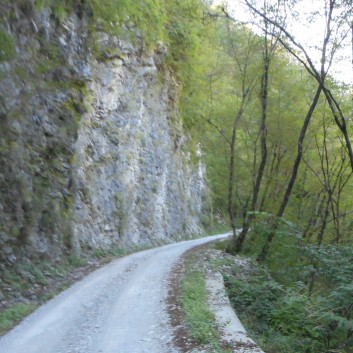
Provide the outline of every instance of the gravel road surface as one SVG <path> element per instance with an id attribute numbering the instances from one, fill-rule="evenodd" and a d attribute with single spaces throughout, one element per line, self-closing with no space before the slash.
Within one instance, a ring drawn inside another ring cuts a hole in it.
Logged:
<path id="1" fill-rule="evenodd" d="M 165 300 L 167 296 L 169 274 L 172 267 L 186 250 L 213 240 L 227 237 L 228 233 L 169 245 L 133 254 L 114 261 L 89 275 L 84 279 L 63 292 L 33 313 L 14 329 L 0 339 L 0 353 L 178 353 L 172 346 L 173 331 L 169 324 Z"/>

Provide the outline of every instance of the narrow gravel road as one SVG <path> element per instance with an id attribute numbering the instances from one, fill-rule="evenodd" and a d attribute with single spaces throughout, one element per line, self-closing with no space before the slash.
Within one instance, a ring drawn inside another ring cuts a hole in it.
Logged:
<path id="1" fill-rule="evenodd" d="M 172 346 L 172 330 L 169 324 L 165 302 L 167 295 L 169 274 L 173 265 L 185 251 L 195 246 L 217 239 L 224 238 L 226 234 L 173 244 L 133 254 L 129 256 L 116 260 L 94 272 L 59 295 L 37 310 L 13 330 L 0 339 L 0 353 L 178 353 Z"/>

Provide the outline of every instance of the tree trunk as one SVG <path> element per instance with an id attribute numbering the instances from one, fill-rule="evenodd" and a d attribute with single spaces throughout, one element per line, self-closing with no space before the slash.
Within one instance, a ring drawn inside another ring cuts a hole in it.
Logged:
<path id="1" fill-rule="evenodd" d="M 261 184 L 263 177 L 266 164 L 268 151 L 267 150 L 267 145 L 266 141 L 267 135 L 267 128 L 266 124 L 267 116 L 268 90 L 269 72 L 270 60 L 267 39 L 267 34 L 265 34 L 264 53 L 264 71 L 261 78 L 261 107 L 262 111 L 261 120 L 260 134 L 261 138 L 261 160 L 259 168 L 257 174 L 256 181 L 253 190 L 253 194 L 251 206 L 251 214 L 244 214 L 245 219 L 244 220 L 242 229 L 236 241 L 235 248 L 236 252 L 240 252 L 242 248 L 245 239 L 250 228 L 250 225 L 254 217 L 254 213 L 257 208 L 257 202 Z"/>
<path id="2" fill-rule="evenodd" d="M 323 237 L 326 229 L 328 217 L 329 215 L 329 207 L 332 200 L 332 195 L 329 195 L 325 208 L 325 209 L 322 221 L 322 225 L 321 225 L 319 233 L 317 237 L 317 245 L 322 245 Z M 313 293 L 316 277 L 316 272 L 312 273 L 310 281 L 308 291 L 309 297 Z M 317 266 L 313 265 L 314 269 L 316 270 Z"/>
<path id="3" fill-rule="evenodd" d="M 236 219 L 234 211 L 233 197 L 234 175 L 234 162 L 235 156 L 234 151 L 235 151 L 236 129 L 236 121 L 235 119 L 233 126 L 231 142 L 230 149 L 230 157 L 229 170 L 228 191 L 228 212 L 230 220 L 230 224 L 232 229 L 233 235 L 233 237 L 236 237 Z"/>
<path id="4" fill-rule="evenodd" d="M 278 227 L 278 219 L 282 217 L 283 215 L 289 200 L 297 175 L 303 152 L 303 144 L 305 137 L 310 121 L 319 99 L 322 90 L 322 86 L 320 84 L 315 95 L 308 112 L 305 118 L 298 141 L 297 146 L 297 153 L 295 161 L 292 170 L 291 176 L 285 193 L 279 209 L 276 216 L 277 218 L 273 223 L 269 234 L 257 259 L 258 262 L 261 263 L 265 260 L 268 254 L 270 246 L 274 237 L 276 231 Z"/>
<path id="5" fill-rule="evenodd" d="M 234 120 L 233 124 L 231 141 L 230 146 L 230 158 L 229 169 L 228 192 L 228 213 L 230 218 L 230 222 L 233 234 L 233 239 L 236 239 L 236 216 L 234 210 L 234 201 L 233 197 L 234 193 L 234 173 L 235 151 L 236 135 L 238 123 L 242 116 L 243 115 L 246 101 L 246 95 L 243 95 L 241 103 L 237 114 Z"/>
<path id="6" fill-rule="evenodd" d="M 322 212 L 322 211 L 326 197 L 326 195 L 325 194 L 322 198 L 321 195 L 323 191 L 322 189 L 319 194 L 318 192 L 316 202 L 315 209 L 314 213 L 311 216 L 304 231 L 303 230 L 302 238 L 306 238 L 310 239 L 311 235 L 312 237 L 313 232 L 311 229 L 315 227 L 318 221 L 319 217 Z"/>

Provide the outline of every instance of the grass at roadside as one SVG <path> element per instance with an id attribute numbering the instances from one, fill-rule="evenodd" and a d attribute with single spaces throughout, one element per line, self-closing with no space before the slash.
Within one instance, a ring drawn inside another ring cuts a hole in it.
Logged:
<path id="1" fill-rule="evenodd" d="M 231 232 L 231 230 L 228 224 L 226 223 L 217 223 L 208 229 L 207 235 L 216 235 Z"/>
<path id="2" fill-rule="evenodd" d="M 3 335 L 17 324 L 25 317 L 35 310 L 39 306 L 46 302 L 71 285 L 99 267 L 117 258 L 136 252 L 151 248 L 151 246 L 137 246 L 135 245 L 128 248 L 114 247 L 107 249 L 97 249 L 81 257 L 73 254 L 64 257 L 59 261 L 55 263 L 45 260 L 30 261 L 28 260 L 19 262 L 14 265 L 3 267 L 0 279 L 0 312 L 0 336 Z"/>
<path id="3" fill-rule="evenodd" d="M 0 334 L 10 329 L 16 323 L 25 316 L 31 313 L 36 307 L 36 305 L 34 304 L 18 303 L 4 310 L 0 313 Z"/>
<path id="4" fill-rule="evenodd" d="M 190 329 L 190 336 L 200 344 L 211 344 L 214 346 L 217 341 L 217 336 L 214 327 L 214 317 L 207 307 L 207 294 L 203 277 L 200 271 L 194 270 L 189 270 L 186 274 L 181 283 L 181 288 L 182 292 L 181 299 L 181 303 L 184 310 L 189 329 Z"/>
<path id="5" fill-rule="evenodd" d="M 191 255 L 186 262 L 186 269 L 181 281 L 181 286 L 180 303 L 184 313 L 189 335 L 197 344 L 209 347 L 209 353 L 226 353 L 230 351 L 222 349 L 218 339 L 217 328 L 214 315 L 209 309 L 207 301 L 207 293 L 204 275 L 201 270 L 197 269 L 195 256 Z"/>
<path id="6" fill-rule="evenodd" d="M 4 268 L 1 275 L 0 288 L 3 297 L 0 303 L 0 335 L 4 334 L 21 321 L 24 317 L 28 315 L 40 305 L 47 301 L 66 288 L 80 277 L 80 268 L 82 274 L 86 273 L 89 267 L 86 259 L 71 255 L 63 258 L 61 262 L 55 264 L 48 261 L 27 261 L 19 262 L 13 266 Z"/>
<path id="7" fill-rule="evenodd" d="M 63 257 L 60 261 L 54 263 L 49 260 L 20 261 L 14 265 L 1 267 L 0 280 L 0 336 L 4 334 L 18 323 L 38 307 L 95 269 L 113 260 L 127 255 L 136 252 L 149 249 L 153 247 L 152 245 L 132 245 L 129 247 L 123 248 L 118 246 L 104 249 L 97 249 L 86 252 L 86 256 L 80 256 L 73 254 Z M 154 246 L 165 245 L 156 241 Z"/>

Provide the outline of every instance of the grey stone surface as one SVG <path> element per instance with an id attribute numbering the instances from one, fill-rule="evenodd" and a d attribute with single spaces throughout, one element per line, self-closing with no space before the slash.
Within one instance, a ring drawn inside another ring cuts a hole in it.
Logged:
<path id="1" fill-rule="evenodd" d="M 0 211 L 0 230 L 10 237 L 0 252 L 0 260 L 12 262 L 24 256 L 55 257 L 71 248 L 81 251 L 88 249 L 129 243 L 150 244 L 190 236 L 201 231 L 200 219 L 206 188 L 203 163 L 191 163 L 189 154 L 184 151 L 189 142 L 178 116 L 177 101 L 177 85 L 172 75 L 163 65 L 167 49 L 163 43 L 157 43 L 155 50 L 147 52 L 141 47 L 101 32 L 93 44 L 88 41 L 88 15 L 71 13 L 60 23 L 48 9 L 25 11 L 13 4 L 15 16 L 0 5 L 6 28 L 13 38 L 17 55 L 12 61 L 0 63 Z"/>
<path id="2" fill-rule="evenodd" d="M 75 178 L 79 186 L 75 198 L 76 213 L 75 224 L 76 237 L 86 243 L 102 243 L 107 244 L 117 239 L 130 242 L 162 240 L 172 239 L 181 235 L 192 235 L 200 232 L 199 219 L 205 186 L 202 166 L 195 170 L 188 165 L 188 157 L 184 155 L 179 146 L 175 147 L 174 133 L 177 129 L 182 130 L 177 119 L 173 118 L 177 113 L 177 107 L 169 102 L 169 97 L 176 84 L 169 72 L 164 72 L 164 78 L 161 83 L 152 55 L 137 60 L 137 55 L 132 47 L 129 57 L 122 66 L 120 59 L 114 59 L 109 62 L 93 62 L 93 79 L 90 85 L 90 90 L 93 94 L 92 109 L 82 119 L 75 147 L 77 158 L 74 168 Z"/>
<path id="3" fill-rule="evenodd" d="M 230 347 L 232 347 L 233 352 L 242 353 L 264 353 L 248 335 L 244 327 L 237 316 L 232 307 L 226 292 L 222 274 L 218 272 L 212 272 L 214 273 L 209 273 L 206 279 L 206 286 L 208 294 L 208 303 L 211 310 L 214 314 L 220 333 L 220 338 Z"/>

